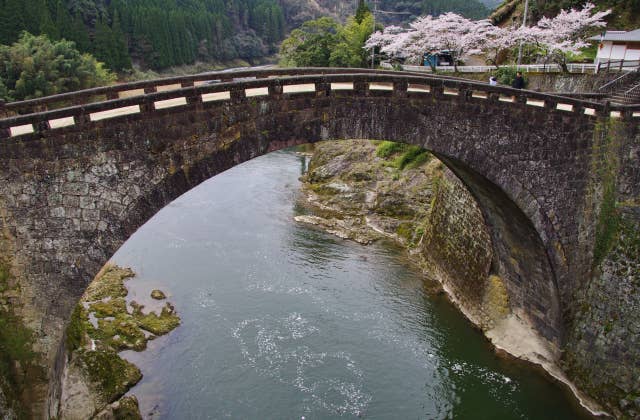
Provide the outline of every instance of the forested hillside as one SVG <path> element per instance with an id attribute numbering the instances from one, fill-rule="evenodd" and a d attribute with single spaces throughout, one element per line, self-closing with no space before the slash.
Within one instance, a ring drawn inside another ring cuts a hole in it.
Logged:
<path id="1" fill-rule="evenodd" d="M 16 41 L 23 30 L 35 34 L 46 34 L 53 40 L 64 39 L 74 41 L 79 51 L 91 53 L 113 70 L 121 71 L 130 68 L 134 62 L 143 68 L 159 69 L 201 61 L 226 61 L 237 58 L 251 60 L 275 53 L 280 42 L 290 30 L 309 20 L 324 16 L 331 16 L 343 20 L 355 10 L 356 1 L 319 0 L 0 0 L 0 44 L 10 44 Z M 405 14 L 380 14 L 379 19 L 388 23 L 406 22 L 421 14 L 437 14 L 452 10 L 474 18 L 485 17 L 489 10 L 477 0 L 427 0 L 413 1 L 379 0 L 379 10 L 401 12 Z"/>
<path id="2" fill-rule="evenodd" d="M 273 53 L 286 32 L 286 25 L 282 7 L 277 0 L 17 0 L 0 0 L 0 43 L 7 44 L 16 41 L 23 29 L 35 34 L 45 33 L 52 39 L 64 38 L 75 42 L 79 50 L 92 53 L 114 70 L 130 68 L 132 59 L 143 67 L 160 68 L 190 63 L 196 61 L 227 60 L 235 58 L 253 59 Z"/>

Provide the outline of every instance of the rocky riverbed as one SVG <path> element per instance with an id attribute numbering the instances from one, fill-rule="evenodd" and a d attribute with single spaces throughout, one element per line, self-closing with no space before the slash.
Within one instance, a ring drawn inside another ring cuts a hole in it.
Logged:
<path id="1" fill-rule="evenodd" d="M 135 276 L 134 271 L 108 264 L 95 278 L 74 310 L 67 332 L 66 344 L 68 353 L 68 359 L 64 370 L 60 411 L 60 418 L 141 419 L 136 396 L 124 396 L 127 391 L 142 379 L 142 374 L 136 366 L 120 357 L 118 353 L 124 350 L 142 351 L 146 348 L 147 342 L 170 332 L 180 324 L 180 319 L 171 304 L 165 301 L 166 294 L 159 290 L 150 291 L 150 295 L 157 303 L 146 310 L 144 305 L 128 298 L 128 290 L 124 283 Z"/>

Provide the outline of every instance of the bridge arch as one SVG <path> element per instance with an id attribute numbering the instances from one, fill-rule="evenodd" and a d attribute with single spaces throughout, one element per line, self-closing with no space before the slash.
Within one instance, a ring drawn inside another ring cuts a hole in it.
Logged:
<path id="1" fill-rule="evenodd" d="M 24 280 L 30 285 L 32 304 L 41 314 L 42 333 L 49 336 L 49 356 L 75 303 L 98 270 L 133 232 L 173 199 L 216 174 L 259 155 L 290 146 L 322 140 L 357 139 L 382 139 L 417 145 L 431 151 L 459 176 L 476 198 L 491 231 L 496 255 L 492 269 L 506 279 L 511 301 L 543 336 L 560 346 L 563 342 L 564 311 L 570 306 L 574 287 L 590 264 L 590 255 L 581 249 L 580 236 L 585 228 L 575 216 L 584 206 L 597 122 L 615 112 L 624 120 L 638 117 L 626 108 L 617 111 L 598 103 L 485 85 L 464 80 L 389 72 L 308 69 L 303 71 L 293 69 L 233 74 L 211 74 L 99 89 L 12 105 L 4 110 L 31 113 L 0 120 L 0 197 L 0 231 L 10 232 L 3 240 L 11 242 Z M 82 102 L 96 95 L 104 95 L 111 100 L 45 111 L 53 103 Z M 123 99 L 121 93 L 135 88 L 147 93 Z M 164 91 L 158 88 L 174 82 L 181 88 Z M 220 80 L 213 84 L 195 85 L 203 80 Z"/>

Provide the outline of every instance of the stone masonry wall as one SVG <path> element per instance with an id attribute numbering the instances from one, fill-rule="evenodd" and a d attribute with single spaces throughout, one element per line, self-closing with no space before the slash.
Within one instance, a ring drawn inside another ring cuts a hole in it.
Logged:
<path id="1" fill-rule="evenodd" d="M 421 253 L 440 277 L 440 281 L 445 285 L 477 324 L 482 325 L 482 302 L 490 272 L 493 254 L 490 234 L 478 205 L 466 188 L 448 169 L 443 175 L 443 179 L 437 184 L 431 212 L 421 247 Z"/>
<path id="2" fill-rule="evenodd" d="M 577 292 L 575 321 L 571 328 L 564 359 L 565 368 L 576 384 L 595 397 L 618 417 L 634 419 L 640 417 L 640 163 L 640 134 L 637 130 L 627 130 L 620 124 L 610 123 L 609 134 L 601 136 L 599 146 L 603 153 L 594 162 L 594 178 L 590 192 L 598 204 L 590 220 L 597 226 L 595 241 L 595 259 L 592 274 L 585 287 Z"/>
<path id="3" fill-rule="evenodd" d="M 493 270 L 506 281 L 512 303 L 527 313 L 535 329 L 548 339 L 561 344 L 575 308 L 573 295 L 590 274 L 590 255 L 582 251 L 594 242 L 595 227 L 579 224 L 575 214 L 586 206 L 591 163 L 604 153 L 593 145 L 597 122 L 609 119 L 556 110 L 553 104 L 542 109 L 519 101 L 506 103 L 491 95 L 488 99 L 473 98 L 463 85 L 457 95 L 444 94 L 444 86 L 432 85 L 430 94 L 407 92 L 407 81 L 394 81 L 395 91 L 370 91 L 357 77 L 354 91 L 316 92 L 282 95 L 282 89 L 262 98 L 245 98 L 240 90 L 231 91 L 232 101 L 201 102 L 190 97 L 185 106 L 94 122 L 80 122 L 74 126 L 0 141 L 0 228 L 14 238 L 16 274 L 21 282 L 21 299 L 52 366 L 65 323 L 75 303 L 99 269 L 134 231 L 173 199 L 218 173 L 261 154 L 288 146 L 322 140 L 353 138 L 385 139 L 420 145 L 445 162 L 464 183 L 478 201 L 496 249 Z M 620 172 L 637 174 L 635 158 L 620 165 Z M 637 124 L 627 121 L 620 124 L 637 133 Z M 314 82 L 326 87 L 321 76 Z"/>

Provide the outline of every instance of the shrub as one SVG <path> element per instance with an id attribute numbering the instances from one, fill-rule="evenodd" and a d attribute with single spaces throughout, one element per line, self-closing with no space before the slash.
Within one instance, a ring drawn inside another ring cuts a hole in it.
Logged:
<path id="1" fill-rule="evenodd" d="M 403 144 L 389 141 L 382 141 L 378 146 L 376 152 L 376 156 L 383 158 L 386 158 L 392 155 L 400 152 L 405 150 L 407 146 Z"/>
<path id="2" fill-rule="evenodd" d="M 395 164 L 396 167 L 401 170 L 415 168 L 428 161 L 429 156 L 427 151 L 417 146 L 409 146 L 407 151 L 396 159 Z"/>
<path id="3" fill-rule="evenodd" d="M 66 40 L 52 41 L 45 35 L 35 36 L 25 32 L 16 43 L 10 46 L 0 45 L 0 75 L 0 92 L 1 98 L 9 101 L 30 99 L 103 85 L 109 84 L 115 81 L 115 76 L 93 57 L 88 54 L 81 54 L 75 47 L 74 43 Z"/>

